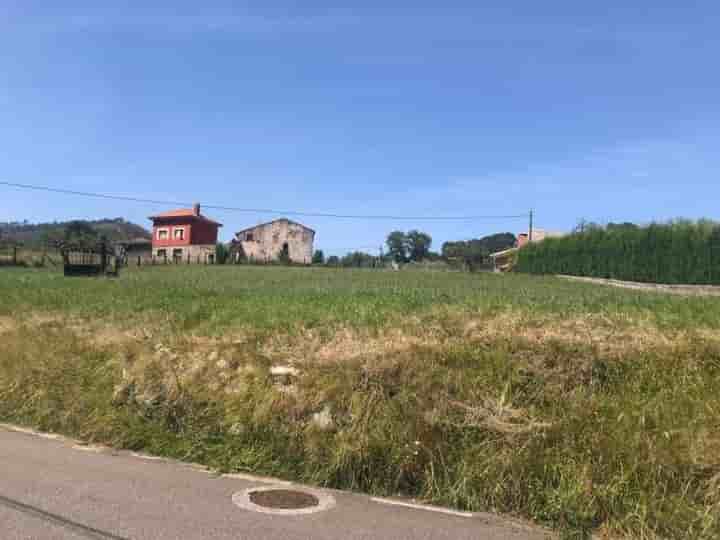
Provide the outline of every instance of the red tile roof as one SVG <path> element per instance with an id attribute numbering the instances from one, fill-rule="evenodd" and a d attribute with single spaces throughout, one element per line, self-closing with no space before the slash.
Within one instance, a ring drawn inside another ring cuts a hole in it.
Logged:
<path id="1" fill-rule="evenodd" d="M 151 216 L 149 216 L 149 219 L 154 220 L 172 218 L 176 218 L 189 217 L 197 219 L 217 225 L 222 227 L 222 224 L 206 217 L 201 214 L 195 214 L 194 210 L 192 208 L 188 209 L 178 209 L 165 212 Z"/>

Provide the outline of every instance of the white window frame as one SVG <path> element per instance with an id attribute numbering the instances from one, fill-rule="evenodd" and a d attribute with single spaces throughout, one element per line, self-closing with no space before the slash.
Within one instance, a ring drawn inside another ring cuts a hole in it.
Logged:
<path id="1" fill-rule="evenodd" d="M 170 239 L 169 228 L 165 227 L 166 228 L 158 228 L 157 231 L 157 240 L 168 240 Z M 161 233 L 165 233 L 165 238 L 161 237 Z"/>
<path id="2" fill-rule="evenodd" d="M 175 227 L 173 228 L 173 232 L 172 239 L 175 240 L 185 240 L 185 231 L 186 227 Z M 181 235 L 178 239 L 177 232 L 181 230 Z"/>

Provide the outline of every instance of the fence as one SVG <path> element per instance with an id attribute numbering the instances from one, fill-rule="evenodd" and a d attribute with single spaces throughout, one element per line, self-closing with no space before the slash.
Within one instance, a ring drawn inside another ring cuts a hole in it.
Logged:
<path id="1" fill-rule="evenodd" d="M 63 260 L 64 276 L 86 276 L 117 275 L 119 261 L 114 249 L 104 241 L 93 244 L 62 244 L 60 250 Z"/>
<path id="2" fill-rule="evenodd" d="M 9 244 L 0 244 L 0 265 L 7 266 L 15 266 L 19 265 L 19 252 L 20 246 L 16 244 Z"/>
<path id="3" fill-rule="evenodd" d="M 52 266 L 59 266 L 61 259 L 59 252 L 56 248 L 30 248 L 18 243 L 6 242 L 0 244 L 0 266 L 11 266 L 26 267 L 31 266 L 35 267 Z"/>
<path id="4" fill-rule="evenodd" d="M 184 257 L 174 256 L 158 256 L 147 254 L 143 255 L 131 254 L 125 254 L 120 256 L 121 266 L 134 267 L 150 266 L 183 265 L 195 264 L 204 265 L 212 265 L 217 264 L 214 254 L 198 255 L 194 256 L 188 255 Z"/>

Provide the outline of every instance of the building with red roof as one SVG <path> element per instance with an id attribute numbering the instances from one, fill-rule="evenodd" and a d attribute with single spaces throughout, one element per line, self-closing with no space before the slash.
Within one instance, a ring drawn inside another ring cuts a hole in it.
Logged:
<path id="1" fill-rule="evenodd" d="M 153 221 L 152 242 L 152 253 L 155 258 L 163 260 L 171 260 L 175 262 L 214 263 L 216 245 L 218 238 L 218 231 L 222 224 L 206 217 L 201 214 L 199 204 L 195 204 L 192 209 L 180 209 L 162 213 L 148 217 Z"/>

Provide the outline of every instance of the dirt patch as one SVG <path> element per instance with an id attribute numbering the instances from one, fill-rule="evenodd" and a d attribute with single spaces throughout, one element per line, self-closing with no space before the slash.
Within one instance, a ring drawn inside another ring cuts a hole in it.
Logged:
<path id="1" fill-rule="evenodd" d="M 17 322 L 13 319 L 9 317 L 0 317 L 0 334 L 13 331 L 17 328 Z"/>

